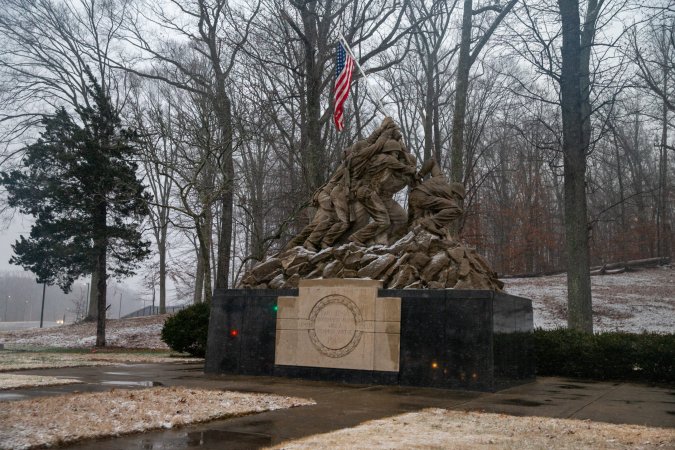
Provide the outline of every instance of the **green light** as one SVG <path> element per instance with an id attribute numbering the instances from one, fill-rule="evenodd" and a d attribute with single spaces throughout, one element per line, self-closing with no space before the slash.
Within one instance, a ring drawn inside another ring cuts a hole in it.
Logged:
<path id="1" fill-rule="evenodd" d="M 273 311 L 276 312 L 278 311 L 278 307 L 276 304 L 273 308 Z"/>

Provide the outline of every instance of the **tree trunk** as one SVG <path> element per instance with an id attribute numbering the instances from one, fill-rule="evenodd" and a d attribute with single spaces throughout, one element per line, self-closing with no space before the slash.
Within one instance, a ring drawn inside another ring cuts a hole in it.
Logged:
<path id="1" fill-rule="evenodd" d="M 568 304 L 568 328 L 591 333 L 593 329 L 592 316 L 592 303 L 590 279 L 590 261 L 588 243 L 588 227 L 585 182 L 587 142 L 584 135 L 584 114 L 582 86 L 581 80 L 582 76 L 579 7 L 578 0 L 558 0 L 562 24 L 562 39 L 561 102 L 563 129 L 565 229 L 566 234 Z"/>
<path id="2" fill-rule="evenodd" d="M 436 161 L 439 167 L 442 167 L 442 148 L 440 124 L 440 113 L 438 93 L 440 93 L 440 75 L 436 72 L 434 76 L 434 81 L 435 85 L 434 90 L 435 94 L 433 102 L 433 120 L 434 142 L 434 152 L 436 157 Z"/>
<path id="3" fill-rule="evenodd" d="M 667 200 L 668 196 L 668 184 L 667 180 L 668 166 L 667 152 L 668 136 L 668 105 L 664 98 L 662 109 L 662 119 L 661 142 L 659 156 L 659 172 L 658 197 L 657 238 L 657 256 L 662 257 L 669 256 L 671 252 L 670 243 L 670 236 L 668 210 Z M 668 86 L 669 67 L 668 62 L 664 57 L 663 70 L 663 92 L 667 92 Z M 666 40 L 664 29 L 663 41 Z"/>
<path id="4" fill-rule="evenodd" d="M 197 304 L 202 302 L 203 298 L 204 271 L 203 259 L 201 255 L 200 246 L 197 246 L 196 250 L 197 258 L 197 266 L 195 276 L 195 285 L 193 299 L 193 304 Z"/>
<path id="5" fill-rule="evenodd" d="M 212 229 L 212 221 L 211 212 L 207 209 L 206 214 L 207 216 L 204 221 L 200 221 L 200 227 L 197 231 L 199 245 L 203 268 L 203 279 L 204 301 L 210 303 L 212 296 L 211 252 L 212 241 L 211 237 Z"/>
<path id="6" fill-rule="evenodd" d="M 435 86 L 434 81 L 434 67 L 431 53 L 427 56 L 426 67 L 426 82 L 425 105 L 424 130 L 424 161 L 430 160 L 432 156 L 433 140 L 434 108 L 435 100 L 435 95 L 434 90 Z"/>
<path id="7" fill-rule="evenodd" d="M 318 67 L 316 55 L 318 39 L 318 32 L 316 24 L 316 7 L 318 3 L 314 0 L 309 0 L 300 10 L 305 36 L 304 47 L 305 97 L 307 116 L 307 121 L 303 131 L 305 135 L 304 139 L 307 169 L 307 181 L 308 195 L 324 183 L 322 169 L 323 153 L 321 149 L 321 131 L 320 126 L 321 106 L 320 102 L 322 74 Z"/>
<path id="8" fill-rule="evenodd" d="M 162 232 L 163 237 L 161 242 L 158 242 L 159 256 L 159 298 L 159 314 L 166 314 L 166 223 L 163 227 Z M 154 280 L 153 285 L 154 287 Z"/>
<path id="9" fill-rule="evenodd" d="M 222 169 L 225 187 L 222 197 L 219 240 L 218 239 L 216 288 L 226 289 L 228 285 L 228 277 L 230 269 L 230 264 L 234 199 L 233 185 L 234 175 L 233 150 L 233 131 L 231 107 L 231 102 L 225 90 L 224 78 L 220 84 L 219 93 L 220 99 L 218 109 L 219 126 L 222 132 L 223 146 L 223 153 L 222 157 L 223 165 Z"/>
<path id="10" fill-rule="evenodd" d="M 97 314 L 96 347 L 101 348 L 106 346 L 106 313 L 107 299 L 106 295 L 107 285 L 107 262 L 106 258 L 107 254 L 107 225 L 106 221 L 107 209 L 106 201 L 102 201 L 98 206 L 94 218 L 95 253 L 97 258 L 96 266 L 97 276 Z"/>
<path id="11" fill-rule="evenodd" d="M 91 280 L 89 296 L 89 308 L 86 320 L 89 321 L 96 321 L 98 317 L 98 267 L 95 267 L 91 275 Z"/>
<path id="12" fill-rule="evenodd" d="M 456 78 L 455 97 L 452 128 L 451 159 L 451 181 L 463 183 L 463 143 L 468 87 L 469 76 L 471 65 L 471 57 L 470 53 L 472 22 L 472 0 L 464 0 L 464 5 L 460 46 Z"/>

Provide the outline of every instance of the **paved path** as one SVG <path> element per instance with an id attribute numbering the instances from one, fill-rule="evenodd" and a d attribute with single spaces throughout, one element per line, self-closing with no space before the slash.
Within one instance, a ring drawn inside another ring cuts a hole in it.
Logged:
<path id="1" fill-rule="evenodd" d="M 0 394 L 0 402 L 46 395 L 57 395 L 73 391 L 88 392 L 108 390 L 113 387 L 124 388 L 139 388 L 154 385 L 181 386 L 279 394 L 314 399 L 317 405 L 275 411 L 170 430 L 153 431 L 129 436 L 89 441 L 67 447 L 68 449 L 133 450 L 197 448 L 204 449 L 241 449 L 256 448 L 310 435 L 354 426 L 368 420 L 382 418 L 430 407 L 503 413 L 520 416 L 539 416 L 559 418 L 589 419 L 595 421 L 665 427 L 675 427 L 675 387 L 653 387 L 628 383 L 590 382 L 557 378 L 539 378 L 536 382 L 494 393 L 468 392 L 423 388 L 351 385 L 268 377 L 228 376 L 203 375 L 201 365 L 158 364 L 133 365 L 20 371 L 16 373 L 65 376 L 80 378 L 85 384 L 6 391 Z"/>

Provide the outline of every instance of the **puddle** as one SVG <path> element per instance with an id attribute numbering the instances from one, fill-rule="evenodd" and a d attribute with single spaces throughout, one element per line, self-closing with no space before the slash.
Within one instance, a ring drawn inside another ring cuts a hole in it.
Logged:
<path id="1" fill-rule="evenodd" d="M 499 403 L 506 404 L 519 406 L 534 407 L 544 405 L 544 403 L 533 401 L 521 399 L 506 399 L 508 400 L 503 400 Z"/>
<path id="2" fill-rule="evenodd" d="M 615 400 L 610 400 L 614 402 L 623 403 L 628 405 L 644 403 L 644 401 L 640 400 L 631 400 L 613 399 Z"/>
<path id="3" fill-rule="evenodd" d="M 187 439 L 186 443 L 188 447 L 198 447 L 212 444 L 216 444 L 229 450 L 238 449 L 249 449 L 255 447 L 271 446 L 272 440 L 271 436 L 260 434 L 227 431 L 221 430 L 206 430 L 204 431 L 187 433 Z"/>
<path id="4" fill-rule="evenodd" d="M 666 413 L 671 415 L 675 415 L 675 411 L 666 411 Z"/>
<path id="5" fill-rule="evenodd" d="M 9 400 L 16 400 L 20 399 L 25 398 L 25 396 L 20 394 L 10 393 L 0 393 L 0 401 Z"/>
<path id="6" fill-rule="evenodd" d="M 562 384 L 560 385 L 557 386 L 563 389 L 587 389 L 585 386 L 572 384 Z"/>
<path id="7" fill-rule="evenodd" d="M 129 381 L 109 380 L 104 381 L 100 381 L 102 385 L 125 386 L 136 386 L 147 387 L 164 386 L 164 384 L 160 382 L 154 381 Z"/>
<path id="8" fill-rule="evenodd" d="M 401 402 L 396 404 L 396 406 L 401 409 L 406 410 L 418 410 L 423 408 L 426 406 L 420 404 L 412 403 Z"/>
<path id="9" fill-rule="evenodd" d="M 247 422 L 246 426 L 249 427 L 259 427 L 270 428 L 270 430 L 275 423 L 275 421 L 267 419 L 251 419 Z"/>

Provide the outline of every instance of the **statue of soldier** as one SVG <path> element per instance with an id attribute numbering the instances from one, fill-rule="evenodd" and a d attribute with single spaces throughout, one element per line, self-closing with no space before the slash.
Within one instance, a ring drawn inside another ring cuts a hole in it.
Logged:
<path id="1" fill-rule="evenodd" d="M 463 185 L 457 182 L 449 183 L 438 166 L 435 160 L 431 159 L 425 162 L 418 175 L 418 179 L 422 179 L 430 173 L 431 177 L 423 181 L 412 189 L 409 195 L 409 210 L 415 222 L 428 231 L 442 237 L 446 237 L 450 230 L 449 226 L 455 221 L 459 219 L 463 213 L 461 206 L 465 193 Z"/>
<path id="2" fill-rule="evenodd" d="M 321 242 L 324 236 L 336 221 L 336 213 L 331 198 L 331 193 L 336 186 L 340 185 L 345 175 L 346 169 L 343 162 L 338 168 L 329 181 L 314 192 L 312 203 L 317 209 L 311 222 L 296 236 L 286 245 L 286 249 L 301 245 L 312 251 L 317 251 L 321 246 Z"/>
<path id="3" fill-rule="evenodd" d="M 344 150 L 343 157 L 346 168 L 341 182 L 336 184 L 329 195 L 334 209 L 333 222 L 323 237 L 321 245 L 324 248 L 332 246 L 351 226 L 365 226 L 367 219 L 364 208 L 357 202 L 351 192 L 352 183 L 351 168 L 356 160 L 357 165 L 365 161 L 366 154 L 364 150 L 377 142 L 382 133 L 395 127 L 393 120 L 387 117 L 379 127 L 371 133 L 369 137 L 361 140 Z"/>
<path id="4" fill-rule="evenodd" d="M 351 241 L 363 246 L 372 242 L 384 244 L 388 243 L 388 238 L 398 236 L 405 227 L 406 223 L 406 215 L 401 206 L 392 199 L 393 195 L 412 181 L 416 171 L 414 159 L 406 150 L 401 141 L 402 137 L 397 125 L 388 117 L 382 124 L 383 131 L 375 143 L 352 155 L 348 165 L 352 182 L 351 195 L 363 205 L 372 222 L 359 229 L 348 238 Z"/>

